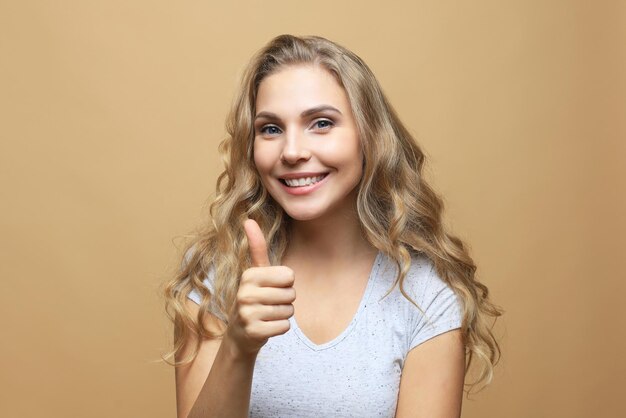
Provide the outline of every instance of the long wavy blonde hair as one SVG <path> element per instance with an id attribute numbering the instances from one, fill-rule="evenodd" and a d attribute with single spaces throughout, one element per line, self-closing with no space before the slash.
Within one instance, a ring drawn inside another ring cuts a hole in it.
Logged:
<path id="1" fill-rule="evenodd" d="M 443 202 L 422 177 L 424 155 L 387 100 L 373 73 L 359 57 L 347 49 L 322 37 L 281 35 L 273 39 L 253 57 L 246 69 L 227 121 L 227 137 L 219 147 L 226 168 L 217 179 L 216 197 L 209 207 L 210 215 L 207 223 L 198 227 L 185 245 L 181 269 L 165 285 L 166 310 L 175 327 L 174 348 L 164 357 L 170 364 L 179 365 L 193 361 L 197 355 L 201 337 L 190 356 L 178 359 L 186 339 L 192 334 L 207 338 L 220 337 L 204 328 L 203 322 L 208 311 L 215 313 L 227 324 L 229 311 L 238 290 L 239 277 L 250 264 L 247 242 L 242 225 L 247 217 L 257 221 L 267 239 L 272 264 L 279 262 L 287 245 L 288 217 L 263 187 L 253 162 L 253 154 L 255 102 L 259 85 L 264 78 L 282 68 L 295 65 L 318 65 L 329 71 L 346 91 L 356 123 L 364 155 L 363 175 L 358 187 L 357 209 L 364 235 L 371 244 L 393 260 L 399 269 L 396 282 L 402 294 L 415 304 L 404 290 L 403 283 L 410 266 L 412 254 L 422 253 L 431 260 L 438 274 L 460 297 L 463 307 L 462 332 L 466 349 L 466 372 L 475 359 L 477 368 L 476 380 L 465 385 L 470 389 L 479 384 L 483 387 L 492 381 L 494 367 L 500 356 L 500 348 L 492 332 L 493 322 L 503 311 L 489 301 L 487 287 L 475 279 L 476 267 L 462 241 L 448 232 L 442 223 Z M 186 297 L 192 289 L 203 297 L 198 314 L 193 316 L 185 307 Z M 214 274 L 213 293 L 202 283 L 211 268 Z"/>

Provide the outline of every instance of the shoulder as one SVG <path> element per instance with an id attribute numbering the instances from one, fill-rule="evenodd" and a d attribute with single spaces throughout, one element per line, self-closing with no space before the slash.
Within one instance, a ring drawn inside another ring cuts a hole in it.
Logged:
<path id="1" fill-rule="evenodd" d="M 188 276 L 188 288 L 187 298 L 194 302 L 198 305 L 202 304 L 204 297 L 210 297 L 208 306 L 209 310 L 217 312 L 216 307 L 218 306 L 214 297 L 216 296 L 215 285 L 215 274 L 216 274 L 214 265 L 211 263 L 206 269 L 202 269 L 202 281 L 196 280 L 190 280 Z M 192 246 L 185 254 L 183 261 L 183 266 L 186 267 L 194 255 L 194 249 Z"/>
<path id="2" fill-rule="evenodd" d="M 406 280 L 408 285 L 414 289 L 416 296 L 418 293 L 422 303 L 429 303 L 438 298 L 443 296 L 454 297 L 455 295 L 452 287 L 444 281 L 437 271 L 433 262 L 423 254 L 412 256 L 412 263 Z"/>
<path id="3" fill-rule="evenodd" d="M 202 268 L 203 273 L 201 274 L 204 276 L 202 282 L 203 286 L 213 295 L 214 291 L 215 271 L 213 263 L 210 263 L 208 268 Z M 181 268 L 184 269 L 188 268 L 189 264 L 193 262 L 196 269 L 199 266 L 203 265 L 203 260 L 194 260 L 194 256 L 196 255 L 196 246 L 195 244 L 186 250 L 182 260 L 182 264 Z M 191 287 L 194 293 L 199 297 L 201 292 L 195 283 L 191 283 Z M 199 303 L 195 296 L 190 298 L 198 303 Z M 187 280 L 191 281 L 189 276 L 187 276 Z"/>
<path id="4" fill-rule="evenodd" d="M 451 286 L 438 274 L 433 262 L 424 256 L 417 257 L 417 263 L 423 266 L 417 274 L 407 275 L 407 288 L 411 288 L 420 311 L 416 322 L 410 347 L 413 348 L 433 337 L 453 329 L 460 328 L 463 322 L 463 314 L 462 301 Z"/>
<path id="5" fill-rule="evenodd" d="M 433 262 L 425 254 L 413 254 L 411 260 L 411 264 L 402 283 L 396 284 L 384 303 L 387 308 L 393 306 L 398 307 L 394 311 L 398 318 L 402 317 L 406 321 L 409 332 L 407 343 L 409 349 L 439 334 L 448 330 L 461 327 L 463 311 L 460 297 L 456 294 L 454 290 L 438 273 Z M 382 275 L 384 284 L 388 289 L 395 282 L 398 272 L 398 267 L 391 259 L 386 258 Z"/>
<path id="6" fill-rule="evenodd" d="M 211 295 L 215 295 L 214 287 L 215 271 L 213 267 L 211 266 L 205 276 L 202 282 L 204 286 L 209 292 Z M 200 304 L 202 300 L 201 292 L 196 288 L 192 286 L 192 290 L 188 295 L 189 298 L 198 304 Z"/>
<path id="7" fill-rule="evenodd" d="M 450 293 L 454 293 L 452 288 L 439 275 L 436 270 L 433 261 L 424 254 L 420 253 L 413 253 L 411 256 L 411 263 L 402 284 L 404 292 L 413 299 L 418 304 L 428 303 L 434 299 L 443 292 Z M 386 269 L 388 277 L 395 281 L 399 270 L 393 261 L 388 260 L 387 266 L 391 267 Z"/>

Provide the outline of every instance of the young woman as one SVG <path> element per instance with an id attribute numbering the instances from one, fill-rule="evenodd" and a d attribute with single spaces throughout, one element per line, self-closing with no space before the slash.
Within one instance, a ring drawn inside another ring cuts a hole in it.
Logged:
<path id="1" fill-rule="evenodd" d="M 226 169 L 218 179 L 217 196 L 211 207 L 211 219 L 188 244 L 180 273 L 166 286 L 167 309 L 174 321 L 177 407 L 178 417 L 372 417 L 460 417 L 465 374 L 473 359 L 477 361 L 477 379 L 470 386 L 489 383 L 500 352 L 491 330 L 492 321 L 502 312 L 488 300 L 488 288 L 474 279 L 476 267 L 461 241 L 444 230 L 442 201 L 422 178 L 424 155 L 387 101 L 370 68 L 354 53 L 324 38 L 279 35 L 250 61 L 227 123 L 229 136 L 220 146 Z"/>

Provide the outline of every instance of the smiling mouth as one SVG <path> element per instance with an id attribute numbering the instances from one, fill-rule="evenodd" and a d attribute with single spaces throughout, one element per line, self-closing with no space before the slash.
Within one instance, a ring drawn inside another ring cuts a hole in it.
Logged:
<path id="1" fill-rule="evenodd" d="M 293 187 L 293 188 L 309 186 L 317 183 L 322 180 L 326 177 L 328 173 L 323 174 L 318 176 L 311 177 L 307 177 L 292 179 L 279 179 L 280 182 L 289 187 Z"/>

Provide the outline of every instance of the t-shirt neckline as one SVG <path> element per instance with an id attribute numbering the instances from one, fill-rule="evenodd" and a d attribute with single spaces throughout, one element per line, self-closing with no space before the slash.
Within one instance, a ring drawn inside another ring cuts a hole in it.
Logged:
<path id="1" fill-rule="evenodd" d="M 346 328 L 335 338 L 327 342 L 320 344 L 316 344 L 309 339 L 301 330 L 298 325 L 294 315 L 289 318 L 291 329 L 301 342 L 314 351 L 320 351 L 334 347 L 346 338 L 354 329 L 361 315 L 361 313 L 365 307 L 372 291 L 374 282 L 378 274 L 383 255 L 381 251 L 378 251 L 369 275 L 366 287 L 358 307 L 352 319 Z"/>

